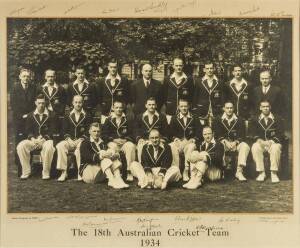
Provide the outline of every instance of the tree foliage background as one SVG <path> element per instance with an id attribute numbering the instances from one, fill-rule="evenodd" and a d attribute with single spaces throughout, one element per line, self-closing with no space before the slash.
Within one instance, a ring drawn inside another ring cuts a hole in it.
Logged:
<path id="1" fill-rule="evenodd" d="M 202 61 L 215 58 L 221 52 L 227 62 L 252 62 L 255 51 L 253 44 L 256 38 L 263 38 L 266 44 L 263 48 L 265 63 L 273 61 L 284 60 L 282 53 L 286 46 L 286 41 L 283 36 L 290 24 L 287 20 L 273 19 L 151 19 L 36 19 L 22 19 L 14 18 L 8 20 L 8 76 L 10 83 L 17 79 L 20 67 L 28 67 L 34 71 L 37 79 L 42 78 L 43 71 L 50 67 L 59 71 L 68 72 L 76 65 L 80 64 L 84 65 L 90 74 L 97 75 L 99 65 L 104 67 L 109 58 L 114 57 L 123 63 L 131 63 L 138 60 L 150 60 L 153 64 L 157 64 L 164 60 L 170 60 L 177 55 L 184 57 L 188 61 Z"/>

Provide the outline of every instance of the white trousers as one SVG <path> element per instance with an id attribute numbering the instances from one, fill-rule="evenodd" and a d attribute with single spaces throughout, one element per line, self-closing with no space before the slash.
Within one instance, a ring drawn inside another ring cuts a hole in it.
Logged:
<path id="1" fill-rule="evenodd" d="M 181 174 L 178 167 L 174 166 L 171 166 L 166 172 L 163 180 L 167 182 L 167 184 L 173 182 L 178 182 L 181 178 Z M 142 165 L 138 162 L 134 161 L 131 165 L 131 171 L 133 176 L 137 178 L 139 183 L 137 184 L 139 185 L 145 180 L 146 174 Z M 151 169 L 154 176 L 157 176 L 161 168 L 162 167 L 155 167 Z"/>
<path id="2" fill-rule="evenodd" d="M 136 146 L 132 142 L 128 141 L 121 145 L 116 144 L 118 143 L 113 142 L 109 142 L 108 144 L 108 148 L 112 149 L 113 151 L 118 152 L 123 151 L 125 155 L 127 164 L 127 170 L 130 170 L 130 166 L 133 161 L 135 161 L 136 155 Z"/>
<path id="3" fill-rule="evenodd" d="M 255 161 L 256 166 L 256 170 L 260 172 L 265 171 L 264 164 L 264 152 L 268 152 L 270 156 L 270 170 L 273 171 L 278 171 L 278 169 L 280 164 L 281 152 L 281 144 L 277 143 L 273 143 L 268 147 L 264 147 L 262 146 L 257 142 L 253 144 L 251 149 L 254 161 Z"/>
<path id="4" fill-rule="evenodd" d="M 87 165 L 83 171 L 82 176 L 83 181 L 86 183 L 96 183 L 104 181 L 106 177 L 105 175 L 105 171 L 108 169 L 111 169 L 112 173 L 114 173 L 114 171 L 120 168 L 121 164 L 119 160 L 117 160 L 111 161 L 110 159 L 106 158 L 99 163 L 101 164 L 93 165 Z"/>
<path id="5" fill-rule="evenodd" d="M 185 162 L 185 167 L 189 167 L 188 159 L 192 151 L 193 152 L 196 148 L 196 144 L 185 139 L 182 140 L 178 142 L 171 142 L 170 145 L 172 153 L 173 160 L 172 165 L 179 167 L 180 161 L 180 153 L 184 152 Z"/>
<path id="6" fill-rule="evenodd" d="M 236 148 L 235 150 L 231 149 L 225 145 L 225 147 L 224 145 L 225 151 L 237 151 L 238 153 L 238 165 L 244 166 L 245 168 L 246 164 L 248 155 L 250 151 L 250 148 L 248 144 L 244 142 L 241 142 Z"/>
<path id="7" fill-rule="evenodd" d="M 60 170 L 67 170 L 67 164 L 68 166 L 67 159 L 67 155 L 70 151 L 74 151 L 74 153 L 76 160 L 78 170 L 79 170 L 80 164 L 80 147 L 81 143 L 80 141 L 76 147 L 72 145 L 72 143 L 66 140 L 63 140 L 56 145 L 57 153 L 57 169 Z M 76 140 L 75 140 L 73 141 L 78 141 Z"/>
<path id="8" fill-rule="evenodd" d="M 53 145 L 53 140 L 48 140 L 44 142 L 41 146 L 41 147 L 34 144 L 34 142 L 30 140 L 22 140 L 17 146 L 17 153 L 19 157 L 22 169 L 22 175 L 30 175 L 31 173 L 30 156 L 31 158 L 30 152 L 35 151 L 33 150 L 41 149 L 41 156 L 43 167 L 42 175 L 45 176 L 49 176 L 50 174 L 51 164 L 52 162 L 55 149 Z"/>

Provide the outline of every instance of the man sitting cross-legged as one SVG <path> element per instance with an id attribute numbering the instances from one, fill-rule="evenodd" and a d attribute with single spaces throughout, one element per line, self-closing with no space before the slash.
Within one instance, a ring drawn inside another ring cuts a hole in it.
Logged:
<path id="1" fill-rule="evenodd" d="M 223 144 L 219 143 L 220 142 L 215 141 L 211 127 L 208 126 L 203 128 L 203 136 L 204 140 L 200 146 L 199 151 L 193 151 L 189 158 L 191 174 L 191 178 L 188 183 L 184 184 L 183 187 L 189 189 L 195 189 L 202 185 L 202 180 L 204 175 L 211 181 L 221 180 L 223 172 L 224 150 Z"/>
<path id="2" fill-rule="evenodd" d="M 142 152 L 141 160 L 141 164 L 137 162 L 132 162 L 131 167 L 131 171 L 134 177 L 138 178 L 138 185 L 142 188 L 152 188 L 165 189 L 170 182 L 176 182 L 180 180 L 181 176 L 178 166 L 171 166 L 172 162 L 172 154 L 171 149 L 169 145 L 161 142 L 160 134 L 158 130 L 153 129 L 150 131 L 149 138 L 150 142 L 144 145 Z"/>
<path id="3" fill-rule="evenodd" d="M 104 181 L 105 177 L 108 179 L 108 186 L 118 189 L 124 188 L 128 188 L 130 186 L 125 183 L 121 177 L 120 169 L 121 163 L 119 160 L 119 155 L 112 150 L 107 148 L 104 143 L 100 137 L 100 127 L 98 123 L 91 123 L 89 130 L 90 139 L 85 139 L 82 143 L 80 147 L 80 151 L 81 163 L 79 173 L 85 183 L 96 183 Z"/>

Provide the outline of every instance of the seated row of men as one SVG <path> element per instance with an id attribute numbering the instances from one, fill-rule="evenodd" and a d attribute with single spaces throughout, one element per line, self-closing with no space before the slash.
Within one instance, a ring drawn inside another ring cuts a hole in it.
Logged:
<path id="1" fill-rule="evenodd" d="M 127 166 L 127 181 L 132 181 L 134 177 L 138 178 L 138 185 L 143 188 L 150 187 L 165 189 L 169 182 L 178 181 L 183 177 L 183 181 L 188 182 L 182 186 L 189 189 L 198 188 L 201 184 L 204 176 L 213 181 L 221 178 L 223 173 L 225 152 L 230 151 L 237 152 L 238 156 L 236 178 L 241 181 L 247 181 L 243 174 L 251 144 L 252 153 L 258 173 L 257 181 L 264 181 L 266 176 L 263 157 L 265 152 L 270 153 L 271 171 L 271 182 L 280 182 L 277 173 L 279 167 L 281 152 L 281 140 L 283 136 L 282 122 L 271 113 L 271 107 L 269 101 L 261 101 L 260 106 L 261 114 L 251 121 L 249 125 L 249 133 L 253 140 L 247 140 L 245 133 L 245 122 L 235 115 L 232 102 L 226 102 L 223 107 L 224 112 L 221 118 L 215 120 L 211 129 L 201 118 L 192 115 L 189 110 L 189 102 L 184 99 L 179 99 L 178 114 L 172 116 L 169 124 L 165 115 L 157 112 L 155 99 L 151 97 L 146 101 L 146 111 L 135 118 L 134 123 L 128 120 L 124 112 L 124 104 L 118 100 L 113 103 L 113 111 L 100 129 L 100 123 L 92 123 L 90 116 L 83 108 L 83 97 L 79 95 L 73 97 L 73 110 L 64 118 L 62 130 L 57 130 L 57 120 L 53 112 L 47 111 L 45 97 L 42 95 L 37 95 L 35 103 L 37 108 L 26 117 L 26 132 L 28 139 L 22 141 L 16 146 L 22 169 L 21 179 L 26 179 L 31 175 L 30 152 L 40 148 L 43 165 L 42 179 L 50 179 L 50 169 L 55 150 L 53 141 L 63 134 L 63 139 L 56 144 L 57 156 L 56 168 L 62 172 L 57 181 L 65 181 L 68 176 L 68 168 L 67 155 L 70 151 L 74 151 L 79 169 L 78 179 L 88 183 L 100 181 L 107 177 L 109 186 L 116 188 L 125 188 L 129 186 L 121 178 L 120 167 Z M 182 176 L 179 169 L 180 153 L 184 154 L 184 170 Z M 120 159 L 120 152 L 124 153 L 126 162 L 122 163 Z"/>

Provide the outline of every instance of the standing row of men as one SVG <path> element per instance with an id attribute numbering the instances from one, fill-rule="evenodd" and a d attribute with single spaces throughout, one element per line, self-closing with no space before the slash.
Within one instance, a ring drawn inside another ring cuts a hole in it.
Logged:
<path id="1" fill-rule="evenodd" d="M 69 85 L 67 93 L 63 88 L 55 83 L 55 72 L 51 70 L 46 71 L 46 82 L 37 92 L 29 83 L 28 71 L 24 70 L 20 74 L 21 84 L 16 85 L 13 90 L 11 100 L 18 134 L 22 137 L 25 132 L 29 139 L 19 143 L 17 150 L 23 170 L 21 178 L 27 178 L 30 174 L 30 151 L 43 147 L 41 157 L 44 162 L 43 179 L 49 179 L 49 169 L 55 149 L 49 135 L 65 138 L 56 145 L 58 155 L 57 168 L 63 171 L 58 181 L 64 181 L 67 177 L 67 152 L 74 150 L 78 165 L 103 162 L 118 179 L 109 181 L 112 187 L 129 187 L 120 179 L 118 169 L 111 169 L 120 166 L 120 150 L 125 154 L 127 167 L 127 180 L 131 181 L 133 176 L 138 177 L 140 186 L 145 187 L 153 186 L 165 188 L 169 179 L 179 180 L 181 175 L 178 169 L 180 153 L 185 154 L 183 180 L 188 182 L 185 188 L 198 188 L 204 173 L 211 163 L 214 152 L 218 155 L 216 164 L 222 169 L 224 152 L 220 147 L 228 151 L 238 151 L 238 166 L 236 176 L 239 180 L 244 181 L 243 170 L 250 149 L 245 139 L 242 117 L 248 119 L 255 101 L 262 114 L 250 126 L 250 132 L 257 141 L 252 147 L 253 156 L 259 173 L 257 180 L 261 181 L 265 179 L 263 163 L 263 152 L 268 151 L 271 156 L 272 181 L 279 181 L 277 174 L 281 150 L 280 143 L 282 136 L 282 125 L 270 112 L 271 104 L 282 100 L 278 87 L 270 86 L 271 76 L 267 70 L 259 74 L 263 86 L 259 89 L 251 89 L 250 84 L 241 77 L 241 66 L 235 66 L 233 72 L 234 78 L 224 86 L 214 75 L 212 62 L 205 64 L 205 78 L 193 80 L 186 76 L 182 70 L 183 64 L 182 59 L 174 59 L 174 73 L 161 84 L 151 78 L 152 69 L 150 65 L 144 65 L 142 70 L 143 78 L 129 86 L 128 82 L 117 74 L 117 63 L 109 63 L 109 75 L 96 85 L 88 82 L 85 78 L 83 68 L 76 69 L 77 80 Z M 103 149 L 91 134 L 97 128 L 95 124 L 88 127 L 95 112 L 95 103 L 100 99 L 103 121 L 102 138 L 107 150 Z M 55 127 L 59 122 L 55 121 L 50 125 L 53 113 L 57 116 L 64 116 L 64 105 L 72 99 L 72 111 L 65 117 L 61 127 Z M 131 101 L 136 115 L 134 126 L 126 117 L 125 107 Z M 94 175 L 88 165 L 79 170 L 79 179 L 83 176 L 84 181 L 89 182 L 88 176 Z M 172 163 L 158 166 L 157 161 L 164 157 L 159 152 L 171 151 L 166 160 Z M 86 145 L 99 153 L 94 153 L 89 161 L 85 156 L 90 153 L 81 151 L 88 151 L 83 144 L 89 141 L 93 145 Z M 163 167 L 153 175 L 160 176 L 157 180 L 151 179 L 149 168 Z M 210 170 L 209 179 L 220 178 L 221 170 Z M 132 168 L 145 168 L 147 178 Z M 207 136 L 211 139 L 203 149 L 198 149 Z M 163 175 L 167 173 L 167 168 L 173 168 L 165 181 L 161 180 Z M 162 104 L 166 105 L 166 116 L 160 113 Z M 205 127 L 211 119 L 215 120 L 211 128 Z M 22 120 L 26 120 L 26 130 L 23 129 Z M 34 97 L 36 110 L 30 101 Z M 159 139 L 157 150 L 148 147 L 154 147 Z M 274 112 L 280 112 L 277 104 Z M 137 162 L 135 156 L 136 145 L 137 145 Z M 153 184 L 154 180 L 162 183 Z M 63 133 L 56 132 L 59 128 Z M 255 97 L 255 92 L 261 93 Z M 150 167 L 144 166 L 150 162 Z M 217 145 L 220 141 L 224 145 Z M 211 149 L 213 154 L 208 153 Z M 215 133 L 214 139 L 212 129 Z"/>

